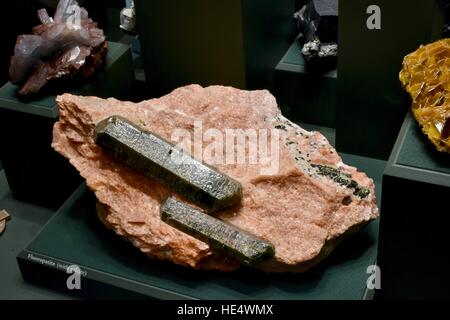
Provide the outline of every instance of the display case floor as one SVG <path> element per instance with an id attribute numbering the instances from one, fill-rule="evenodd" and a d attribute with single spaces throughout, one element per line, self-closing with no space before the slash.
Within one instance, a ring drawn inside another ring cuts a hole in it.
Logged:
<path id="1" fill-rule="evenodd" d="M 40 272 L 42 265 L 29 260 L 30 254 L 60 265 L 77 264 L 88 273 L 84 280 L 86 292 L 73 292 L 83 296 L 101 298 L 153 297 L 160 298 L 217 299 L 360 299 L 367 298 L 366 281 L 369 276 L 366 272 L 368 266 L 375 263 L 378 238 L 378 222 L 371 223 L 366 229 L 338 246 L 328 259 L 312 270 L 303 274 L 294 274 L 270 275 L 246 269 L 233 273 L 227 273 L 196 271 L 164 262 L 150 260 L 130 244 L 105 228 L 97 219 L 95 209 L 95 197 L 82 186 L 66 203 L 21 254 L 20 259 L 28 280 L 55 287 L 55 281 L 64 287 L 67 274 L 56 268 L 51 272 Z M 343 154 L 344 161 L 368 173 L 375 181 L 379 199 L 381 191 L 381 176 L 385 165 L 384 161 Z M 10 262 L 14 258 L 12 254 L 6 257 Z M 29 215 L 37 215 L 31 209 Z"/>
<path id="2" fill-rule="evenodd" d="M 25 247 L 53 214 L 55 212 L 49 209 L 26 203 L 15 200 L 11 195 L 7 181 L 3 170 L 0 170 L 0 210 L 4 209 L 11 215 L 11 219 L 7 224 L 5 231 L 0 237 L 0 300 L 25 299 L 29 300 L 54 299 L 72 299 L 74 297 L 42 287 L 33 285 L 28 283 L 23 280 L 16 262 L 16 255 Z"/>

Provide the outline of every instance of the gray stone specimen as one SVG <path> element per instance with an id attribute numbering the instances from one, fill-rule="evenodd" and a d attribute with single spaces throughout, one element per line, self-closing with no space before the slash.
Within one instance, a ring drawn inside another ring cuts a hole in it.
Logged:
<path id="1" fill-rule="evenodd" d="M 337 36 L 338 16 L 338 0 L 309 0 L 299 11 L 294 14 L 300 32 L 302 36 L 300 40 L 303 46 L 302 53 L 308 63 L 335 65 L 338 52 Z"/>

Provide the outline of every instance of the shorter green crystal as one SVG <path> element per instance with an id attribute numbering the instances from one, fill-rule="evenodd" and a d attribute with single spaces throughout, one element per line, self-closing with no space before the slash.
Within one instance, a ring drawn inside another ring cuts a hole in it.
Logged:
<path id="1" fill-rule="evenodd" d="M 273 245 L 248 233 L 226 223 L 212 216 L 203 213 L 179 201 L 170 196 L 161 206 L 161 217 L 163 221 L 176 228 L 210 245 L 215 249 L 232 255 L 246 265 L 252 265 L 262 261 L 271 257 L 276 253 Z"/>

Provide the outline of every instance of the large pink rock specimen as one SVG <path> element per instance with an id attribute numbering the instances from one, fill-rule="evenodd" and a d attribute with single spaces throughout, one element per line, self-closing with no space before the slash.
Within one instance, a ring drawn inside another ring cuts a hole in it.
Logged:
<path id="1" fill-rule="evenodd" d="M 119 115 L 168 140 L 172 140 L 174 132 L 181 129 L 192 134 L 192 149 L 186 151 L 195 154 L 194 132 L 201 121 L 203 132 L 213 128 L 217 134 L 232 129 L 252 129 L 258 132 L 271 132 L 268 141 L 279 141 L 276 170 L 267 170 L 269 165 L 260 161 L 256 163 L 243 162 L 209 163 L 240 182 L 243 188 L 243 197 L 240 205 L 217 213 L 218 217 L 274 244 L 276 253 L 274 257 L 255 267 L 270 272 L 303 272 L 328 255 L 343 236 L 354 232 L 378 216 L 373 181 L 355 168 L 345 165 L 334 149 L 320 132 L 307 132 L 283 117 L 273 96 L 267 91 L 244 91 L 229 87 L 215 86 L 203 88 L 195 84 L 180 88 L 161 98 L 135 103 L 65 94 L 57 98 L 61 116 L 54 128 L 53 148 L 68 158 L 86 180 L 88 187 L 94 191 L 99 202 L 98 213 L 102 222 L 121 236 L 130 241 L 148 256 L 199 269 L 235 270 L 241 266 L 236 260 L 212 249 L 206 244 L 164 223 L 160 218 L 160 203 L 172 193 L 153 180 L 142 175 L 114 158 L 94 143 L 93 130 L 98 122 L 112 115 Z M 248 141 L 240 139 L 232 148 L 249 151 Z M 278 134 L 280 140 L 270 140 Z M 205 137 L 203 148 L 208 145 Z"/>

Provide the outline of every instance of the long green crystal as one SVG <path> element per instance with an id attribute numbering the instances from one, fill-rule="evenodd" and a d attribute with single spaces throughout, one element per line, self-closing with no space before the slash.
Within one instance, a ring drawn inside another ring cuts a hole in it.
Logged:
<path id="1" fill-rule="evenodd" d="M 94 131 L 94 138 L 97 144 L 108 150 L 116 157 L 143 174 L 152 178 L 195 203 L 199 206 L 209 211 L 216 211 L 235 204 L 240 201 L 242 194 L 240 183 L 215 169 L 191 157 L 162 138 L 152 133 L 143 130 L 126 119 L 118 116 L 112 116 L 98 123 Z"/>

